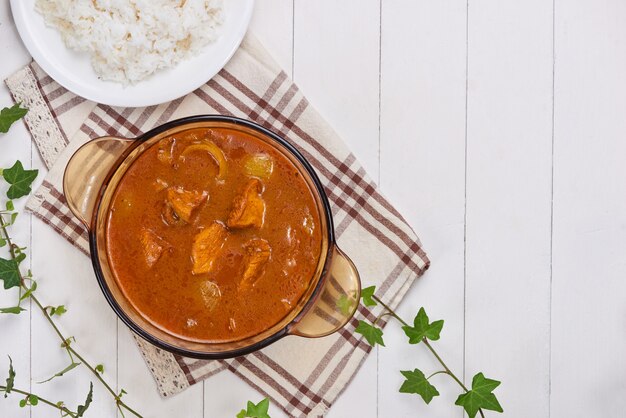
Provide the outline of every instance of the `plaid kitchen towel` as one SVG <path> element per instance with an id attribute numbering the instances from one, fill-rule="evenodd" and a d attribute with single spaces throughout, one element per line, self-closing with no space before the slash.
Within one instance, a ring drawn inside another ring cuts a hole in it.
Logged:
<path id="1" fill-rule="evenodd" d="M 355 262 L 365 286 L 376 285 L 378 296 L 396 308 L 414 280 L 428 268 L 429 262 L 415 233 L 396 210 L 381 194 L 354 156 L 331 128 L 309 104 L 293 82 L 277 65 L 254 37 L 248 36 L 230 62 L 213 79 L 189 95 L 169 103 L 143 108 L 116 108 L 87 101 L 64 89 L 33 63 L 14 74 L 6 81 L 15 101 L 21 102 L 31 110 L 24 119 L 49 171 L 42 185 L 29 200 L 26 207 L 84 253 L 89 252 L 86 230 L 69 210 L 62 192 L 62 176 L 68 159 L 78 147 L 90 139 L 106 135 L 133 137 L 169 120 L 196 114 L 223 114 L 249 119 L 281 135 L 295 145 L 317 171 L 331 202 L 339 245 Z M 290 416 L 322 416 L 351 380 L 372 348 L 354 331 L 359 319 L 373 320 L 380 311 L 380 307 L 369 310 L 361 306 L 354 318 L 344 329 L 327 337 L 316 339 L 287 337 L 258 352 L 238 358 L 220 361 L 205 361 L 185 358 L 162 351 L 137 338 L 137 343 L 163 397 L 170 396 L 218 372 L 228 370 L 270 398 Z"/>

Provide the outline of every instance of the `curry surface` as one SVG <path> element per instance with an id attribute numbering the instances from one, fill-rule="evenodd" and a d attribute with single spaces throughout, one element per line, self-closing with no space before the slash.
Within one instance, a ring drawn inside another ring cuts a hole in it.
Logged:
<path id="1" fill-rule="evenodd" d="M 276 149 L 254 137 L 238 131 L 223 129 L 194 129 L 163 139 L 143 152 L 131 165 L 119 183 L 113 197 L 107 223 L 107 253 L 114 276 L 126 297 L 145 318 L 170 333 L 194 341 L 219 342 L 233 341 L 257 334 L 278 323 L 297 303 L 307 288 L 317 268 L 322 244 L 318 209 L 311 191 L 296 167 Z M 238 216 L 246 204 L 244 216 Z M 245 216 L 254 220 L 246 223 Z"/>

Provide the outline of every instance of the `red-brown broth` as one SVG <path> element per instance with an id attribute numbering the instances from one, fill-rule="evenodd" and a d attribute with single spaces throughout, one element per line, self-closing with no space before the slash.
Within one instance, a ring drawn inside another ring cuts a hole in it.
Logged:
<path id="1" fill-rule="evenodd" d="M 140 314 L 157 326 L 175 335 L 196 341 L 222 342 L 238 340 L 257 334 L 275 325 L 291 311 L 308 287 L 318 265 L 322 243 L 319 213 L 312 193 L 296 166 L 277 149 L 257 138 L 236 130 L 203 128 L 183 132 L 161 140 L 143 152 L 132 164 L 122 178 L 113 196 L 106 228 L 107 255 L 114 275 L 125 296 Z M 269 178 L 260 178 L 260 197 L 266 206 L 262 226 L 228 227 L 237 199 L 256 177 L 246 172 L 246 165 L 254 155 L 268 156 L 273 163 L 273 170 Z M 168 187 L 195 193 L 198 201 L 206 191 L 209 197 L 193 209 L 187 222 L 183 220 L 168 202 Z M 219 179 L 218 163 L 208 152 L 197 150 L 181 155 L 188 146 L 209 140 L 222 150 L 226 160 L 226 170 Z M 271 249 L 269 258 L 261 256 L 260 267 L 253 265 L 253 279 L 242 280 L 252 262 L 246 248 L 263 240 Z M 207 251 L 198 250 L 192 259 L 193 250 L 205 247 L 193 243 L 199 233 L 210 228 L 216 229 Z M 216 255 L 212 264 L 193 263 L 208 253 Z M 163 149 L 173 149 L 172 159 L 164 158 Z M 224 244 L 221 249 L 215 250 L 218 241 Z M 203 271 L 207 265 L 211 265 L 210 272 Z"/>

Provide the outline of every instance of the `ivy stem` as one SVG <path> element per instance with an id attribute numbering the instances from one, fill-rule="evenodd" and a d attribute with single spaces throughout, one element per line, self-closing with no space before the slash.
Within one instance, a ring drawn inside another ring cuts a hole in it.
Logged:
<path id="1" fill-rule="evenodd" d="M 385 312 L 377 317 L 372 324 L 373 325 L 375 326 L 380 320 L 386 316 L 388 316 L 393 315 L 389 312 Z"/>
<path id="2" fill-rule="evenodd" d="M 442 370 L 433 373 L 427 377 L 426 376 L 426 380 L 431 380 L 429 379 L 435 376 L 435 375 L 442 374 L 448 374 L 448 372 L 444 370 Z"/>
<path id="3" fill-rule="evenodd" d="M 37 395 L 34 395 L 37 397 L 38 401 L 42 402 L 72 417 L 76 417 L 78 415 L 65 407 L 54 403 L 41 397 Z M 11 391 L 17 393 L 27 396 L 34 396 L 33 394 L 25 391 L 19 390 L 21 389 L 12 388 Z M 0 385 L 0 391 L 6 392 L 6 386 Z"/>
<path id="4" fill-rule="evenodd" d="M 65 338 L 48 313 L 44 306 L 32 292 L 30 297 L 38 307 L 61 341 L 63 347 L 67 350 L 71 357 L 72 354 L 84 365 L 89 369 L 92 373 L 101 383 L 112 396 L 114 399 L 118 408 L 122 407 L 137 417 L 142 418 L 142 416 L 124 403 L 111 387 L 95 369 L 91 364 L 86 361 L 83 357 L 70 346 L 69 340 Z M 10 255 L 13 260 L 16 260 L 17 256 L 15 252 L 15 247 L 8 232 L 2 215 L 0 213 L 0 227 L 8 244 Z M 26 288 L 24 277 L 19 269 L 18 271 L 21 287 Z"/>
<path id="5" fill-rule="evenodd" d="M 34 294 L 30 294 L 32 299 L 42 312 L 45 317 L 61 340 L 65 346 L 71 358 L 72 354 L 77 360 L 88 368 L 114 398 L 117 405 L 124 408 L 137 417 L 141 417 L 141 415 L 125 404 L 110 386 L 96 370 L 93 366 L 89 363 L 74 349 L 71 346 L 67 340 L 62 334 L 43 306 Z"/>
<path id="6" fill-rule="evenodd" d="M 409 324 L 396 314 L 394 310 L 392 309 L 375 295 L 372 295 L 372 299 L 376 301 L 387 310 L 389 314 L 393 316 L 395 318 L 405 326 L 409 326 Z"/>
<path id="7" fill-rule="evenodd" d="M 444 373 L 449 375 L 466 393 L 469 392 L 468 388 L 464 385 L 462 381 L 453 373 L 434 349 L 427 339 L 423 337 L 424 344 L 435 357 L 444 369 L 444 371 L 434 373 L 431 377 L 436 374 L 440 373 Z M 399 322 L 405 326 L 410 326 L 409 324 L 396 314 L 394 310 L 392 309 L 379 298 L 375 295 L 372 295 L 372 298 L 387 310 L 389 314 L 396 318 Z M 479 409 L 480 416 L 484 418 L 483 410 Z"/>
<path id="8" fill-rule="evenodd" d="M 465 385 L 456 377 L 437 353 L 425 337 L 423 340 L 422 340 L 426 346 L 436 358 L 445 370 L 459 385 L 460 386 L 467 392 L 469 391 Z"/>

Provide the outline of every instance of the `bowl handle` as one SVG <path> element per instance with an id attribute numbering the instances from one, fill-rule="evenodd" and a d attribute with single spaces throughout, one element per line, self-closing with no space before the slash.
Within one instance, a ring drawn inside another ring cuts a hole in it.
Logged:
<path id="1" fill-rule="evenodd" d="M 65 169 L 63 181 L 63 190 L 69 207 L 73 214 L 89 229 L 91 224 L 94 209 L 99 197 L 101 188 L 107 176 L 118 160 L 128 149 L 135 140 L 113 137 L 99 137 L 84 144 L 72 155 Z"/>
<path id="2" fill-rule="evenodd" d="M 289 334 L 313 338 L 326 336 L 338 330 L 348 323 L 356 311 L 360 301 L 361 286 L 359 274 L 354 264 L 336 245 L 332 253 L 330 268 L 324 286 L 315 303 L 304 316 L 292 324 Z"/>

